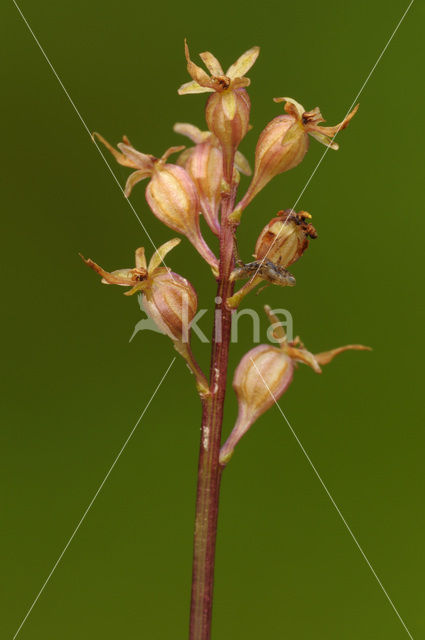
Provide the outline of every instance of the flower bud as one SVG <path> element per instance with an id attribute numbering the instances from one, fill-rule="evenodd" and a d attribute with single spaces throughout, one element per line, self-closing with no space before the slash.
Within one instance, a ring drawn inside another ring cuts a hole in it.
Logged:
<path id="1" fill-rule="evenodd" d="M 200 203 L 196 187 L 186 170 L 175 164 L 163 164 L 159 161 L 155 165 L 152 177 L 146 189 L 146 199 L 155 216 L 170 228 L 186 236 L 205 260 L 210 264 L 213 269 L 217 269 L 218 265 L 217 259 L 209 248 L 201 234 L 199 222 Z"/>
<path id="2" fill-rule="evenodd" d="M 210 228 L 216 235 L 220 235 L 219 212 L 221 197 L 222 173 L 223 162 L 221 149 L 214 145 L 212 140 L 207 140 L 184 152 L 183 152 L 181 160 L 185 164 L 182 164 L 192 179 L 196 187 L 199 197 L 201 210 Z"/>
<path id="3" fill-rule="evenodd" d="M 195 146 L 187 149 L 181 153 L 177 160 L 177 164 L 185 168 L 196 186 L 200 202 L 201 210 L 210 228 L 216 235 L 220 235 L 219 211 L 221 202 L 223 183 L 223 155 L 220 143 L 214 134 L 209 131 L 202 131 L 197 127 L 188 123 L 176 123 L 173 128 L 175 132 L 188 137 L 194 142 Z M 238 185 L 240 172 L 251 176 L 251 171 L 248 161 L 240 152 L 236 150 L 234 168 L 234 184 Z"/>
<path id="4" fill-rule="evenodd" d="M 123 137 L 123 142 L 118 144 L 119 152 L 106 140 L 98 134 L 92 134 L 106 146 L 120 164 L 136 169 L 127 179 L 124 194 L 129 197 L 134 186 L 143 179 L 150 178 L 145 194 L 149 205 L 154 214 L 166 225 L 172 229 L 186 236 L 205 260 L 209 263 L 214 272 L 218 272 L 218 261 L 206 243 L 200 231 L 199 220 L 200 204 L 196 187 L 189 175 L 182 167 L 167 163 L 168 157 L 172 154 L 183 150 L 185 146 L 171 147 L 159 158 L 139 152 L 130 143 L 127 137 Z"/>
<path id="5" fill-rule="evenodd" d="M 303 253 L 307 248 L 309 243 L 309 238 L 317 238 L 317 233 L 312 224 L 308 222 L 311 217 L 307 212 L 302 211 L 298 213 L 290 209 L 278 212 L 278 217 L 273 218 L 264 228 L 258 238 L 255 249 L 254 257 L 258 260 L 268 260 L 277 265 L 286 268 L 300 258 Z"/>
<path id="6" fill-rule="evenodd" d="M 244 88 L 230 89 L 220 92 L 215 92 L 208 98 L 206 106 L 206 119 L 209 130 L 219 139 L 223 152 L 223 170 L 226 179 L 229 183 L 232 177 L 231 168 L 234 156 L 241 141 L 249 130 L 250 106 L 250 100 L 248 94 Z"/>
<path id="7" fill-rule="evenodd" d="M 229 437 L 221 449 L 219 461 L 222 466 L 226 465 L 233 454 L 235 446 L 256 420 L 275 403 L 279 400 L 291 382 L 296 363 L 304 363 L 320 374 L 322 370 L 320 365 L 328 364 L 339 354 L 349 350 L 362 351 L 371 349 L 363 345 L 348 345 L 315 355 L 307 350 L 298 337 L 289 342 L 284 329 L 271 307 L 266 305 L 264 308 L 270 322 L 273 339 L 279 343 L 279 347 L 262 344 L 252 349 L 244 356 L 236 369 L 233 384 L 238 400 L 238 416 L 234 427 Z"/>
<path id="8" fill-rule="evenodd" d="M 250 350 L 241 360 L 235 372 L 233 386 L 237 396 L 239 409 L 237 421 L 228 439 L 220 451 L 220 464 L 225 465 L 230 459 L 236 445 L 252 424 L 280 398 L 291 382 L 294 368 L 291 358 L 281 349 L 268 345 L 262 344 Z"/>
<path id="9" fill-rule="evenodd" d="M 143 305 L 146 312 L 163 332 L 175 341 L 188 342 L 189 336 L 190 324 L 196 314 L 197 306 L 197 296 L 195 290 L 188 280 L 176 273 L 163 269 L 155 275 L 150 284 L 143 292 Z"/>

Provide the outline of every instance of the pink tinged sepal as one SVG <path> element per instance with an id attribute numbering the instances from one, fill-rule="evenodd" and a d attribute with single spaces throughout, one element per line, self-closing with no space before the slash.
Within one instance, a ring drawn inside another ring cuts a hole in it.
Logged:
<path id="1" fill-rule="evenodd" d="M 225 178 L 229 183 L 232 176 L 230 170 L 236 151 L 241 141 L 249 130 L 250 106 L 249 96 L 244 88 L 238 89 L 229 89 L 220 93 L 216 92 L 208 98 L 206 106 L 206 119 L 208 127 L 213 134 L 217 137 L 221 145 L 223 153 L 223 169 Z"/>
<path id="2" fill-rule="evenodd" d="M 197 306 L 197 298 L 195 290 L 188 280 L 175 273 L 161 268 L 161 272 L 156 275 L 151 284 L 143 293 L 143 306 L 146 312 L 163 332 L 175 341 L 189 343 L 190 324 L 196 314 Z"/>
<path id="3" fill-rule="evenodd" d="M 223 166 L 223 157 L 220 144 L 216 136 L 209 131 L 202 131 L 197 127 L 188 123 L 176 123 L 173 128 L 175 132 L 184 135 L 194 142 L 195 146 L 187 149 L 181 153 L 177 160 L 177 164 L 185 168 L 196 186 L 200 201 L 201 210 L 210 228 L 218 236 L 220 232 L 219 214 L 222 192 Z M 249 176 L 251 171 L 248 161 L 238 150 L 235 156 L 235 169 Z M 236 173 L 235 182 L 239 181 Z"/>
<path id="4" fill-rule="evenodd" d="M 292 379 L 293 373 L 293 363 L 290 357 L 281 349 L 268 345 L 259 345 L 251 350 L 243 357 L 236 370 L 233 382 L 233 387 L 236 393 L 238 401 L 238 417 L 232 432 L 220 451 L 220 465 L 226 465 L 233 453 L 235 447 L 242 437 L 259 417 L 264 413 L 281 397 L 288 387 Z"/>
<path id="5" fill-rule="evenodd" d="M 303 160 L 308 148 L 308 137 L 304 132 L 299 122 L 291 115 L 284 114 L 273 119 L 260 134 L 256 147 L 254 175 L 247 192 L 237 208 L 243 210 L 262 189 L 276 176 L 297 166 Z"/>
<path id="6" fill-rule="evenodd" d="M 222 171 L 223 163 L 221 150 L 210 141 L 207 140 L 195 146 L 188 155 L 184 167 L 191 177 L 197 189 L 200 201 L 201 210 L 210 229 L 218 236 L 220 232 L 219 213 L 221 198 L 221 190 L 223 173 Z"/>
<path id="7" fill-rule="evenodd" d="M 195 184 L 185 169 L 177 165 L 160 163 L 155 169 L 151 179 L 146 189 L 146 199 L 155 216 L 170 228 L 186 236 L 202 256 L 215 271 L 218 266 L 218 261 L 206 243 L 200 231 L 199 220 L 200 203 Z"/>

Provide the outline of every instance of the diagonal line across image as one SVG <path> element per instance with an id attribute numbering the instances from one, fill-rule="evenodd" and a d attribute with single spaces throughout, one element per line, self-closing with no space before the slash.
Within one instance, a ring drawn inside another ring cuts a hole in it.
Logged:
<path id="1" fill-rule="evenodd" d="M 415 0 L 411 0 L 398 22 L 374 64 L 368 74 L 362 85 L 357 93 L 341 123 L 341 125 L 350 113 L 365 88 L 371 77 L 386 51 L 413 4 Z M 294 210 L 310 183 L 329 150 L 333 142 L 338 134 L 340 129 L 338 129 L 324 151 L 301 191 L 296 200 L 292 208 Z M 280 235 L 283 228 L 287 221 L 285 219 L 285 223 L 281 227 L 268 248 L 267 252 L 263 257 L 250 281 L 251 283 L 255 279 L 263 264 Z"/>
<path id="2" fill-rule="evenodd" d="M 158 249 L 130 200 L 125 195 L 125 193 L 116 175 L 91 132 L 80 112 L 50 60 L 35 34 L 22 11 L 15 0 L 12 1 L 33 38 L 54 75 L 82 124 L 83 127 L 89 135 L 92 141 L 95 145 L 99 153 L 118 187 L 128 203 L 132 211 L 149 240 L 155 251 Z M 167 270 L 171 273 L 163 259 L 162 262 Z"/>
<path id="3" fill-rule="evenodd" d="M 12 639 L 15 640 L 17 637 L 47 585 L 77 533 L 86 518 L 94 503 L 129 442 L 150 405 L 164 381 L 175 361 L 177 357 L 174 357 L 153 392 L 138 419 L 132 428 L 129 434 L 106 474 L 84 512 L 55 563 L 21 622 Z"/>
<path id="4" fill-rule="evenodd" d="M 288 426 L 291 432 L 319 481 L 350 535 L 380 587 L 410 639 L 414 640 L 412 635 L 392 600 L 365 553 L 330 492 L 318 471 L 289 421 L 285 414 L 278 403 L 274 395 L 260 371 L 252 358 L 250 359 L 264 385 L 271 396 L 278 409 Z"/>

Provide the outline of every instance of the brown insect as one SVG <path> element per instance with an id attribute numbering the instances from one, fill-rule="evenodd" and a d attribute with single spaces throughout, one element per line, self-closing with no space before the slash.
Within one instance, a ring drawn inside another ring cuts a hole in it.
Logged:
<path id="1" fill-rule="evenodd" d="M 247 278 L 259 277 L 264 280 L 266 280 L 278 286 L 296 286 L 296 279 L 287 269 L 275 264 L 269 260 L 265 259 L 266 260 L 258 260 L 246 264 L 240 263 L 236 269 L 232 272 L 231 277 L 232 280 L 237 280 Z"/>

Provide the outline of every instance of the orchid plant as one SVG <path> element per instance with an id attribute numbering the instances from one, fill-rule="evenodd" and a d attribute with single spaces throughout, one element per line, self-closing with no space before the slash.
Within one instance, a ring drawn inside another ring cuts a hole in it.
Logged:
<path id="1" fill-rule="evenodd" d="M 211 636 L 215 549 L 220 483 L 223 471 L 231 459 L 240 440 L 256 420 L 276 402 L 289 387 L 298 363 L 307 364 L 317 373 L 338 354 L 347 350 L 365 350 L 363 345 L 349 345 L 314 355 L 304 347 L 299 338 L 289 341 L 282 326 L 266 304 L 265 311 L 271 323 L 269 334 L 272 344 L 262 344 L 248 351 L 237 366 L 233 381 L 239 407 L 236 423 L 227 440 L 223 444 L 221 436 L 226 385 L 232 313 L 258 284 L 265 283 L 283 287 L 296 285 L 295 278 L 288 270 L 303 254 L 317 234 L 309 213 L 290 209 L 279 211 L 260 232 L 254 251 L 254 260 L 246 264 L 239 259 L 236 240 L 245 210 L 260 191 L 276 176 L 298 165 L 308 150 L 309 135 L 332 149 L 338 149 L 334 136 L 348 124 L 357 111 L 358 106 L 338 125 L 331 127 L 319 126 L 324 120 L 318 108 L 308 111 L 292 98 L 275 98 L 275 102 L 284 102 L 284 113 L 271 120 L 260 134 L 255 153 L 255 166 L 251 181 L 241 200 L 236 205 L 240 174 L 251 175 L 249 163 L 239 150 L 239 145 L 250 128 L 250 101 L 247 89 L 251 82 L 246 76 L 259 54 L 259 47 L 252 47 L 225 71 L 212 53 L 204 52 L 200 56 L 209 73 L 193 62 L 185 41 L 187 69 L 191 79 L 177 90 L 179 94 L 209 93 L 205 108 L 207 131 L 187 123 L 175 123 L 174 131 L 189 138 L 194 145 L 186 149 L 181 146 L 172 146 L 159 158 L 136 150 L 125 135 L 116 149 L 98 133 L 92 134 L 105 145 L 120 164 L 134 170 L 127 179 L 124 194 L 128 197 L 138 181 L 148 180 L 145 193 L 147 203 L 155 216 L 173 231 L 186 237 L 211 269 L 212 278 L 217 281 L 215 320 L 212 339 L 210 374 L 206 376 L 197 362 L 190 345 L 190 326 L 197 309 L 197 296 L 194 288 L 186 278 L 170 270 L 163 260 L 181 240 L 175 237 L 158 248 L 147 265 L 143 247 L 136 250 L 135 267 L 108 272 L 91 260 L 83 258 L 87 265 L 100 274 L 103 283 L 131 287 L 125 294 L 141 293 L 145 311 L 170 339 L 193 373 L 203 412 L 202 417 L 195 524 L 189 640 L 209 640 Z M 215 256 L 201 232 L 200 215 L 204 217 L 211 232 L 220 238 L 219 256 Z M 235 293 L 235 282 L 247 280 Z M 171 154 L 179 154 L 174 164 L 169 161 Z"/>

